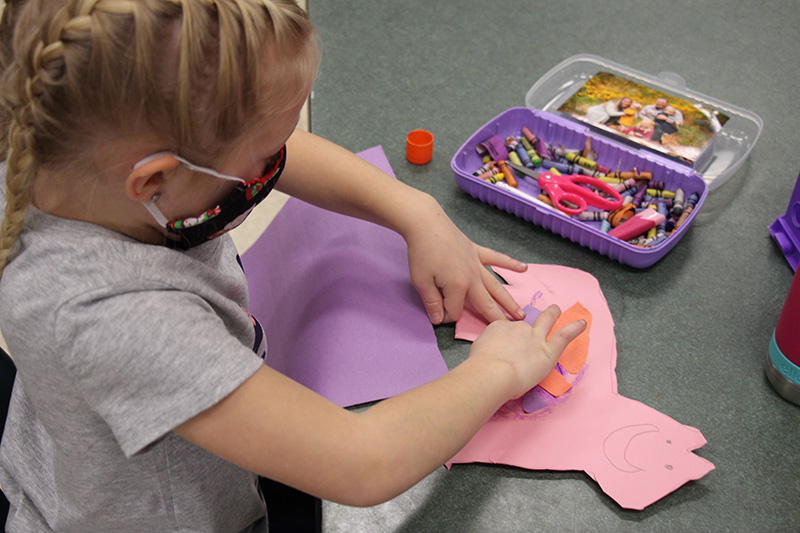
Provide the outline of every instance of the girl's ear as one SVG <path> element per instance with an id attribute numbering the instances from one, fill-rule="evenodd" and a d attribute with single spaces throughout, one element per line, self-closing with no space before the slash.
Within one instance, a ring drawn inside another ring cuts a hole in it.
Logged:
<path id="1" fill-rule="evenodd" d="M 150 202 L 160 191 L 160 189 L 167 178 L 166 172 L 175 168 L 180 165 L 180 161 L 173 155 L 168 153 L 160 153 L 149 157 L 138 163 L 131 172 L 126 179 L 125 186 L 125 190 L 128 197 L 132 200 L 140 202 Z"/>

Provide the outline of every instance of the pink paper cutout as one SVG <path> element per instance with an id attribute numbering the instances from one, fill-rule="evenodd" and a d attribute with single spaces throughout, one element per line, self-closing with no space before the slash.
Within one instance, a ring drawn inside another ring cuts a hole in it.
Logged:
<path id="1" fill-rule="evenodd" d="M 572 389 L 561 397 L 555 398 L 535 389 L 527 394 L 542 407 L 531 414 L 524 411 L 522 399 L 513 400 L 501 407 L 464 448 L 447 463 L 448 469 L 455 463 L 481 462 L 503 464 L 537 470 L 581 470 L 597 481 L 601 488 L 623 508 L 641 510 L 692 480 L 698 480 L 715 468 L 713 464 L 691 452 L 705 444 L 706 440 L 697 429 L 687 426 L 639 402 L 618 395 L 615 369 L 617 353 L 613 319 L 597 280 L 589 274 L 575 269 L 551 265 L 530 265 L 527 272 L 521 274 L 501 269 L 495 269 L 509 284 L 509 290 L 520 305 L 525 305 L 538 293 L 537 309 L 555 302 L 565 310 L 579 300 L 592 314 L 592 327 L 587 361 Z M 470 337 L 481 332 L 481 319 L 465 315 L 456 328 L 457 336 Z"/>

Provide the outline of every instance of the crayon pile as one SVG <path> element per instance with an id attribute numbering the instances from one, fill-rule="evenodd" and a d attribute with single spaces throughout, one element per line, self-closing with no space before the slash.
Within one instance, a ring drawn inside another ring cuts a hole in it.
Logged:
<path id="1" fill-rule="evenodd" d="M 547 171 L 557 174 L 590 176 L 608 183 L 622 195 L 624 205 L 610 212 L 590 208 L 576 215 L 577 219 L 596 226 L 598 222 L 600 231 L 639 247 L 653 247 L 659 245 L 684 223 L 699 201 L 700 194 L 696 192 L 686 195 L 682 188 L 668 189 L 663 181 L 656 180 L 651 172 L 642 172 L 635 168 L 623 171 L 614 171 L 609 167 L 599 163 L 588 139 L 583 149 L 567 149 L 560 143 L 549 144 L 532 133 L 528 127 L 523 127 L 519 135 L 502 139 L 494 135 L 474 147 L 483 158 L 483 165 L 474 171 L 473 175 L 528 200 L 533 196 L 520 190 L 520 180 L 526 189 L 538 192 L 535 203 L 558 208 L 536 182 L 535 175 Z"/>

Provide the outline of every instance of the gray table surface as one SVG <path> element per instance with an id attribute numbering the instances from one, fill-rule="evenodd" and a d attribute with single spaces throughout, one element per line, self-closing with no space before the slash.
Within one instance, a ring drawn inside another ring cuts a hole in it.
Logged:
<path id="1" fill-rule="evenodd" d="M 800 5 L 794 0 L 763 2 L 708 0 L 643 1 L 453 1 L 412 0 L 376 1 L 309 0 L 309 9 L 324 42 L 324 59 L 311 104 L 311 130 L 356 152 L 381 144 L 399 180 L 431 193 L 470 238 L 527 262 L 564 265 L 590 272 L 599 280 L 616 324 L 619 392 L 700 430 L 709 442 L 696 453 L 714 463 L 717 469 L 639 512 L 622 510 L 583 472 L 532 471 L 497 465 L 458 465 L 451 471 L 440 469 L 404 495 L 371 509 L 353 509 L 325 502 L 325 531 L 800 531 L 800 408 L 780 398 L 764 376 L 768 345 L 794 274 L 766 229 L 784 211 L 800 170 L 798 88 L 800 84 Z M 712 191 L 685 238 L 658 264 L 642 271 L 618 263 L 468 196 L 456 186 L 449 161 L 461 144 L 485 122 L 509 107 L 523 106 L 525 93 L 540 77 L 565 58 L 588 52 L 654 75 L 667 70 L 682 75 L 690 89 L 759 114 L 765 122 L 761 138 L 744 165 L 724 185 Z M 436 136 L 433 162 L 418 167 L 404 160 L 405 133 L 416 128 L 429 129 Z M 435 329 L 443 355 L 451 368 L 466 357 L 469 345 L 453 339 L 452 325 Z"/>

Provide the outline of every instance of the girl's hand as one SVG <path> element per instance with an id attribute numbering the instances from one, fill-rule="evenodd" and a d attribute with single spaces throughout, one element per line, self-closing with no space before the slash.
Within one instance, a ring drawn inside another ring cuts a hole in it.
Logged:
<path id="1" fill-rule="evenodd" d="M 547 336 L 562 312 L 556 305 L 552 305 L 542 312 L 531 326 L 524 322 L 499 321 L 490 324 L 473 344 L 470 353 L 470 358 L 491 358 L 508 363 L 514 370 L 516 377 L 509 398 L 518 398 L 542 381 L 554 367 L 567 344 L 576 338 L 586 328 L 586 323 L 582 320 L 569 323 L 551 335 L 548 340 Z"/>
<path id="2" fill-rule="evenodd" d="M 467 238 L 446 215 L 437 203 L 432 202 L 431 209 L 425 209 L 414 231 L 404 235 L 409 251 L 409 264 L 412 282 L 421 296 L 429 318 L 433 324 L 456 321 L 460 316 L 466 303 L 490 322 L 506 318 L 505 310 L 513 319 L 523 319 L 525 315 L 520 307 L 503 286 L 485 266 L 497 266 L 520 272 L 526 271 L 527 265 L 501 253 L 477 245 Z"/>

